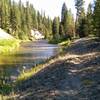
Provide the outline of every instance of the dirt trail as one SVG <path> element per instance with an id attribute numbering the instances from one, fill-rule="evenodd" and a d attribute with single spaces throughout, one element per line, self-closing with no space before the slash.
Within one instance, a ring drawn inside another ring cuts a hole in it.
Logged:
<path id="1" fill-rule="evenodd" d="M 20 96 L 16 99 L 21 100 L 100 100 L 100 59 L 100 41 L 87 38 L 84 38 L 73 42 L 70 47 L 66 48 L 66 53 L 63 55 L 56 58 L 55 62 L 50 64 L 46 68 L 39 72 L 31 78 L 30 79 L 25 81 L 21 84 L 19 88 L 20 90 Z"/>

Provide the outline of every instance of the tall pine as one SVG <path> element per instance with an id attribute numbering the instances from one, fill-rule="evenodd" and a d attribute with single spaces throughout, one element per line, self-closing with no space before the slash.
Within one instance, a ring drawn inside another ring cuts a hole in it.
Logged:
<path id="1" fill-rule="evenodd" d="M 55 41 L 59 41 L 60 37 L 59 32 L 59 17 L 55 17 L 53 21 L 52 27 L 53 39 Z"/>
<path id="2" fill-rule="evenodd" d="M 87 14 L 87 31 L 88 35 L 94 34 L 93 33 L 93 17 L 92 4 L 90 4 L 88 5 Z"/>
<path id="3" fill-rule="evenodd" d="M 94 29 L 95 27 L 94 31 L 96 35 L 96 36 L 100 37 L 100 0 L 96 0 L 94 10 Z"/>
<path id="4" fill-rule="evenodd" d="M 76 33 L 79 34 L 80 37 L 84 37 L 85 35 L 85 29 L 80 30 L 82 29 L 80 28 L 85 28 L 85 23 L 86 23 L 85 19 L 86 21 L 85 17 L 84 6 L 83 8 L 84 4 L 84 0 L 75 0 L 75 6 L 77 11 L 76 16 L 76 20 L 75 25 Z"/>

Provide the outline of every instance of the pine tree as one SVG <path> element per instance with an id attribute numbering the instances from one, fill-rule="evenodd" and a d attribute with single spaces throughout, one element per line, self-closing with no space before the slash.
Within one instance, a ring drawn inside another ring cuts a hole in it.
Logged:
<path id="1" fill-rule="evenodd" d="M 33 7 L 33 11 L 32 9 L 33 12 L 32 14 L 32 18 L 33 22 L 32 20 L 33 26 L 33 28 L 38 29 L 38 20 L 36 11 Z"/>
<path id="2" fill-rule="evenodd" d="M 64 29 L 64 28 L 61 22 L 60 21 L 59 29 L 59 33 L 61 40 L 63 40 L 65 36 Z"/>
<path id="3" fill-rule="evenodd" d="M 63 23 L 65 19 L 64 18 L 65 14 L 67 11 L 67 7 L 65 3 L 63 3 L 61 14 L 61 22 Z"/>
<path id="4" fill-rule="evenodd" d="M 94 10 L 94 17 L 93 15 L 94 19 L 94 28 L 96 29 L 94 29 L 96 36 L 100 37 L 100 0 L 96 0 Z"/>
<path id="5" fill-rule="evenodd" d="M 74 30 L 75 32 L 75 25 L 73 15 L 71 11 L 71 8 L 68 12 L 67 17 L 67 35 L 70 37 L 74 37 L 74 32 L 75 34 Z"/>
<path id="6" fill-rule="evenodd" d="M 0 28 L 2 28 L 12 35 L 16 37 L 17 38 L 22 39 L 26 39 L 30 37 L 30 33 L 31 29 L 37 29 L 41 32 L 47 37 L 45 38 L 52 39 L 50 38 L 54 35 L 52 35 L 52 21 L 51 19 L 46 17 L 45 14 L 43 15 L 39 12 L 34 9 L 33 5 L 28 2 L 26 2 L 26 5 L 23 4 L 21 0 L 18 1 L 20 2 L 16 2 L 13 0 L 0 0 Z"/>
<path id="7" fill-rule="evenodd" d="M 0 1 L 1 3 L 1 28 L 6 29 L 8 22 L 8 5 L 7 4 L 8 0 L 6 1 L 7 0 L 2 0 Z M 4 18 L 4 16 L 5 16 L 5 17 Z"/>
<path id="8" fill-rule="evenodd" d="M 12 5 L 10 11 L 10 22 L 11 34 L 15 36 L 16 35 L 17 27 L 17 23 L 16 10 L 16 5 L 14 1 L 13 0 Z"/>
<path id="9" fill-rule="evenodd" d="M 56 41 L 59 41 L 60 37 L 59 32 L 59 17 L 55 17 L 53 21 L 52 30 L 53 35 L 53 39 Z"/>
<path id="10" fill-rule="evenodd" d="M 47 25 L 46 26 L 48 27 L 46 27 L 48 31 L 46 34 L 46 38 L 49 40 L 53 39 L 52 38 L 52 22 L 50 18 L 48 16 Z"/>
<path id="11" fill-rule="evenodd" d="M 75 6 L 77 11 L 76 18 L 76 26 L 75 24 L 76 30 L 76 34 L 77 32 L 80 37 L 84 37 L 88 35 L 87 30 L 88 30 L 87 25 L 87 21 L 84 8 L 83 5 L 84 7 L 84 0 L 75 0 Z"/>
<path id="12" fill-rule="evenodd" d="M 88 35 L 91 34 L 93 34 L 93 16 L 92 5 L 90 4 L 88 5 L 87 14 L 87 31 Z"/>
<path id="13" fill-rule="evenodd" d="M 30 6 L 29 2 L 27 0 L 26 5 L 26 20 L 28 31 L 29 33 L 32 27 L 31 22 L 32 24 L 32 19 Z"/>
<path id="14" fill-rule="evenodd" d="M 79 22 L 78 33 L 80 37 L 80 38 L 88 36 L 88 31 L 87 22 L 87 18 L 86 17 L 84 7 L 81 12 L 78 20 Z"/>
<path id="15" fill-rule="evenodd" d="M 81 34 L 79 33 L 80 29 L 79 31 L 80 23 L 83 23 L 81 22 L 83 18 L 82 19 L 84 12 L 84 7 L 83 9 L 84 1 L 85 0 L 75 0 L 75 6 L 77 11 L 76 16 L 76 20 L 75 25 L 76 33 Z M 83 13 L 83 14 L 82 15 L 82 13 Z"/>
<path id="16" fill-rule="evenodd" d="M 0 2 L 1 2 L 0 5 L 0 28 L 2 25 L 2 0 Z"/>
<path id="17" fill-rule="evenodd" d="M 67 18 L 68 10 L 65 3 L 64 3 L 62 7 L 61 18 L 61 22 L 63 26 L 65 35 L 66 35 L 67 31 L 67 25 L 68 21 Z"/>
<path id="18" fill-rule="evenodd" d="M 5 14 L 4 21 L 4 27 L 3 27 L 8 33 L 9 27 L 9 23 L 10 25 L 9 20 L 9 11 L 10 13 L 9 8 L 9 0 L 4 0 L 4 9 L 3 7 L 4 11 L 4 16 Z"/>

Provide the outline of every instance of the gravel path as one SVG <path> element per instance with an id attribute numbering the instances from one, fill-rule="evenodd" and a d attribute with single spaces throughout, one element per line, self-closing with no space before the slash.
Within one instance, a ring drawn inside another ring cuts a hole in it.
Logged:
<path id="1" fill-rule="evenodd" d="M 82 39 L 72 43 L 72 45 L 68 48 L 66 49 L 66 53 L 53 63 L 49 65 L 44 69 L 39 72 L 31 78 L 21 83 L 19 87 L 19 97 L 16 99 L 21 100 L 100 100 L 100 41 L 96 41 L 89 39 Z"/>

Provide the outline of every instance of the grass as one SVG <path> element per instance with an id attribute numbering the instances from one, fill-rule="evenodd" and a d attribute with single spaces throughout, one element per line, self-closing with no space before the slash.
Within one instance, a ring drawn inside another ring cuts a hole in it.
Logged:
<path id="1" fill-rule="evenodd" d="M 71 41 L 70 40 L 67 40 L 63 41 L 59 43 L 57 44 L 61 46 L 66 46 L 70 45 Z"/>
<path id="2" fill-rule="evenodd" d="M 6 54 L 10 52 L 11 52 L 18 47 L 19 47 L 19 45 L 20 41 L 16 39 L 11 39 L 13 40 L 9 39 L 1 39 L 0 42 L 0 54 Z"/>
<path id="3" fill-rule="evenodd" d="M 57 60 L 58 60 L 56 57 L 52 59 L 47 59 L 49 60 L 45 61 L 45 63 L 37 65 L 38 66 L 35 66 L 29 70 L 27 71 L 22 71 L 22 72 L 18 77 L 16 81 L 16 83 L 19 82 L 26 80 L 33 76 L 37 73 L 45 68 L 56 61 Z"/>
<path id="4" fill-rule="evenodd" d="M 32 68 L 31 70 L 24 72 L 23 72 L 18 76 L 17 81 L 23 81 L 31 77 L 46 67 L 46 65 L 45 64 L 41 64 L 37 66 Z M 49 63 L 48 64 L 49 66 Z"/>
<path id="5" fill-rule="evenodd" d="M 95 82 L 92 80 L 88 79 L 84 79 L 83 82 L 84 85 L 86 86 L 90 86 Z"/>
<path id="6" fill-rule="evenodd" d="M 59 56 L 60 58 L 62 54 L 62 51 L 60 54 L 55 57 L 48 59 L 46 59 L 48 60 L 44 62 L 46 63 L 40 64 L 34 67 L 30 70 L 24 72 L 24 71 L 19 75 L 16 81 L 23 81 L 31 77 L 37 73 L 42 70 L 49 65 L 53 63 L 57 60 L 59 60 Z M 57 44 L 60 46 L 67 47 L 68 46 L 72 43 L 71 42 L 70 40 L 66 40 Z"/>

